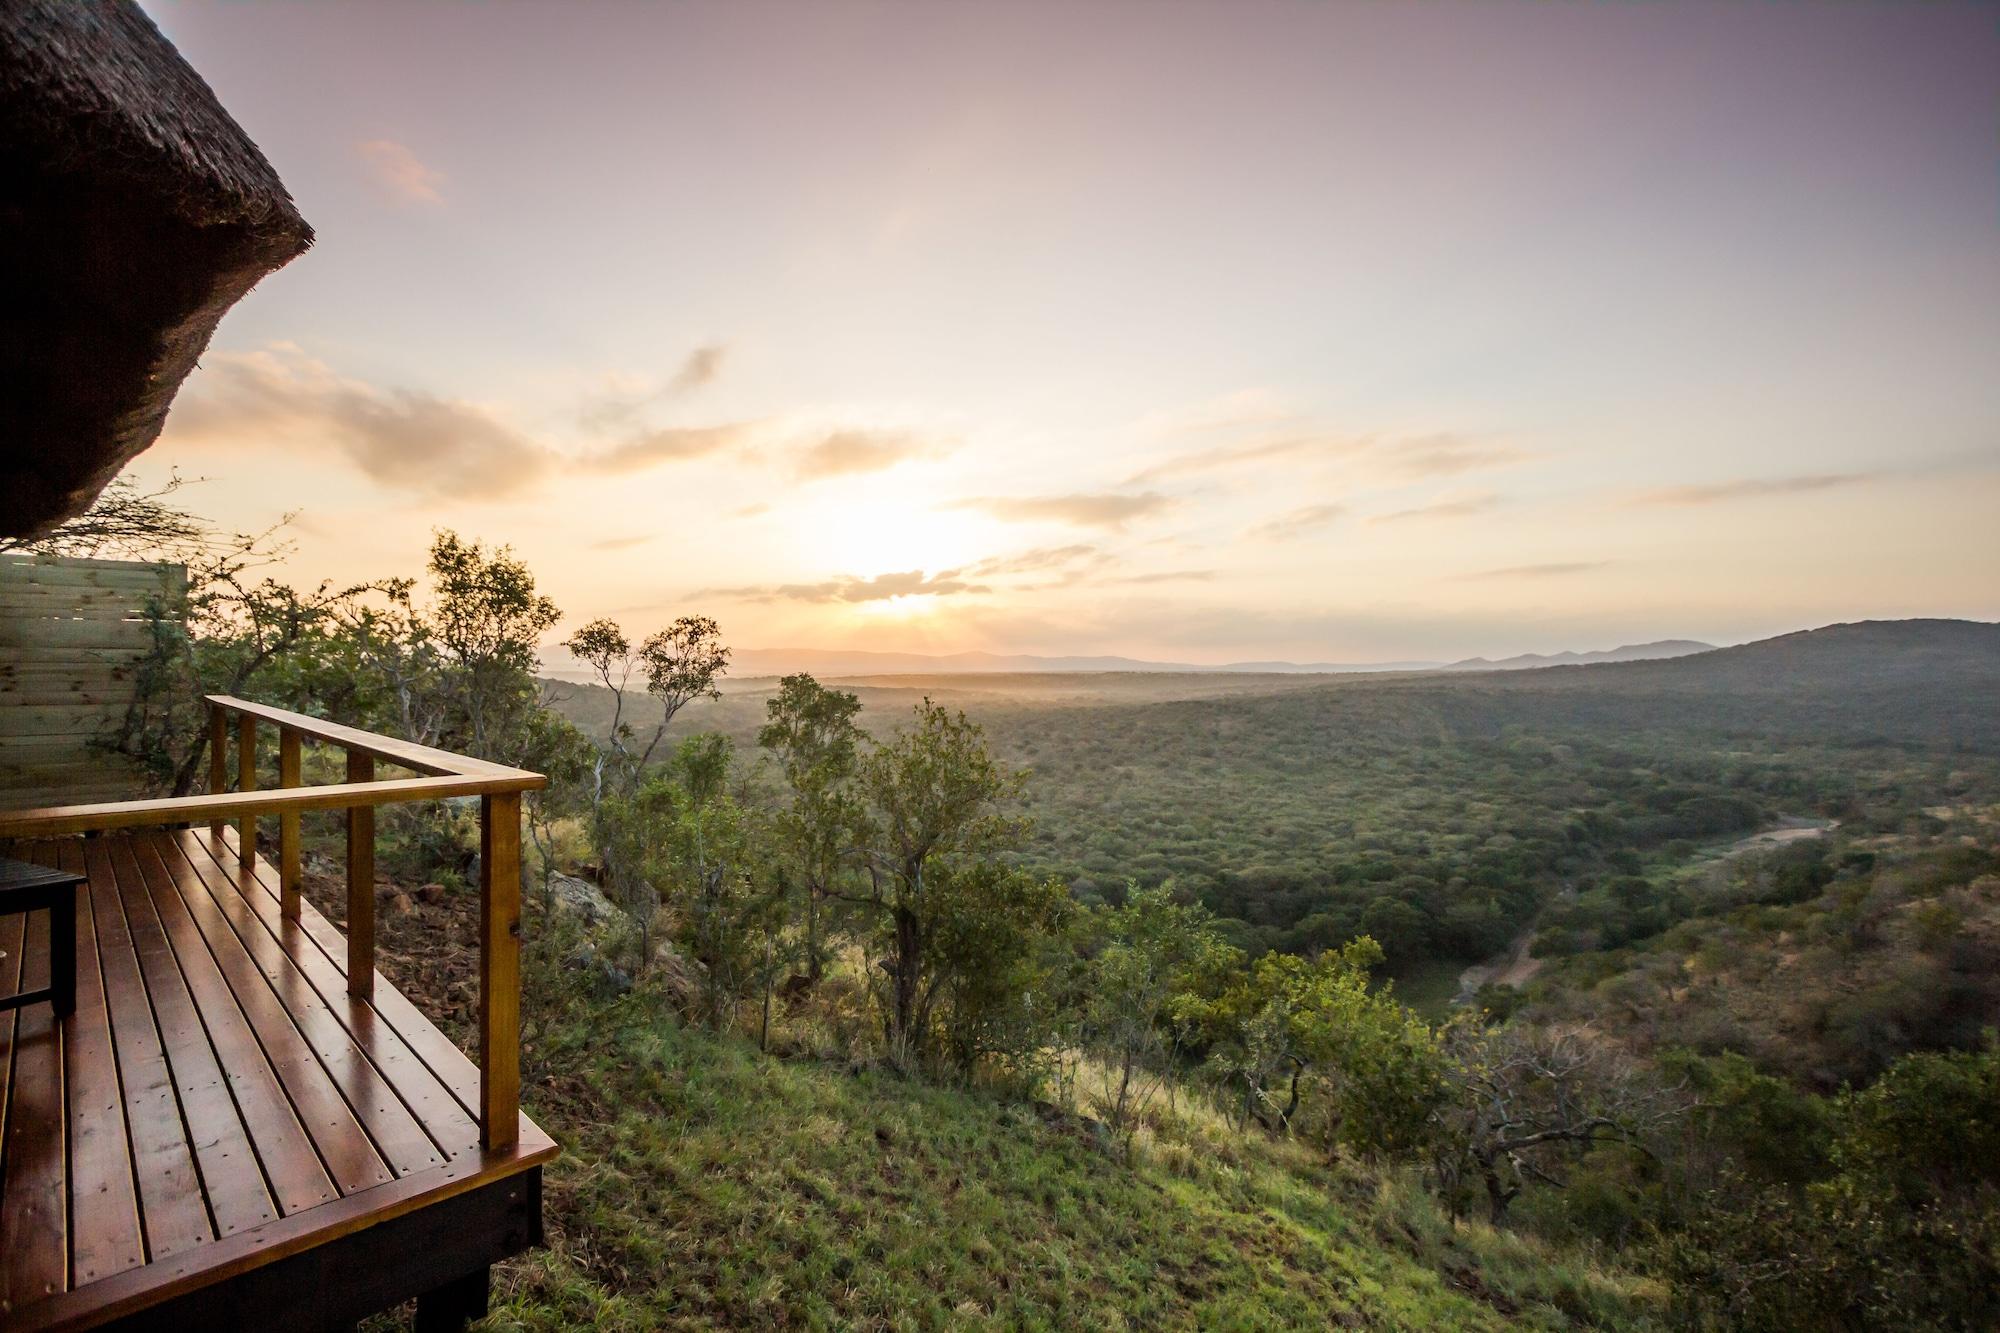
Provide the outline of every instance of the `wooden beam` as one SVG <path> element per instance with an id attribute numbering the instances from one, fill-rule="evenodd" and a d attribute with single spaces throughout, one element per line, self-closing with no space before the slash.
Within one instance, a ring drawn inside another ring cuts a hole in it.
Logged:
<path id="1" fill-rule="evenodd" d="M 518 791 L 483 797 L 481 815 L 480 1129 L 482 1146 L 491 1151 L 511 1147 L 518 1138 L 520 973 L 519 966 L 521 864 L 520 853 L 521 803 Z"/>
<path id="2" fill-rule="evenodd" d="M 246 713 L 238 717 L 237 763 L 239 793 L 249 793 L 257 790 L 256 754 L 256 718 Z M 244 811 L 239 820 L 239 852 L 241 863 L 248 866 L 254 859 L 256 845 L 257 819 L 255 811 Z"/>
<path id="3" fill-rule="evenodd" d="M 365 999 L 373 995 L 375 939 L 375 814 L 373 806 L 355 806 L 346 811 L 347 937 L 347 988 L 350 995 Z M 374 778 L 374 756 L 350 749 L 346 758 L 346 774 L 349 785 L 371 783 Z"/>
<path id="4" fill-rule="evenodd" d="M 222 794 L 228 791 L 228 766 L 227 762 L 228 728 L 226 711 L 219 705 L 210 703 L 209 754 L 209 793 Z M 210 822 L 211 835 L 219 841 L 225 821 L 219 817 Z"/>
<path id="5" fill-rule="evenodd" d="M 287 808 L 279 813 L 280 833 L 279 867 L 281 890 L 281 911 L 286 918 L 298 917 L 301 873 L 301 813 L 295 808 Z M 280 727 L 279 785 L 281 789 L 295 789 L 301 785 L 301 737 L 296 727 Z"/>

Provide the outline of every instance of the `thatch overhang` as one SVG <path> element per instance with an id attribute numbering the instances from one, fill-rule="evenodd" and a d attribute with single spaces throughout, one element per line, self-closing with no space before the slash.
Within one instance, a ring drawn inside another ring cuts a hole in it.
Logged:
<path id="1" fill-rule="evenodd" d="M 261 152 L 133 0 L 0 0 L 0 351 L 0 536 L 34 535 L 83 510 L 124 464 L 158 438 L 172 399 L 226 311 L 259 280 L 309 247 L 313 233 Z"/>

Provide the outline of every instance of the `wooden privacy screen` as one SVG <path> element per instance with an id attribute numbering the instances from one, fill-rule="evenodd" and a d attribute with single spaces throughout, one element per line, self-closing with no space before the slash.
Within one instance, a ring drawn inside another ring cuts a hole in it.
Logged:
<path id="1" fill-rule="evenodd" d="M 118 725 L 133 697 L 135 666 L 150 648 L 149 603 L 176 620 L 185 612 L 185 569 L 177 565 L 0 553 L 0 809 L 135 798 L 144 792 L 137 767 L 91 743 Z"/>

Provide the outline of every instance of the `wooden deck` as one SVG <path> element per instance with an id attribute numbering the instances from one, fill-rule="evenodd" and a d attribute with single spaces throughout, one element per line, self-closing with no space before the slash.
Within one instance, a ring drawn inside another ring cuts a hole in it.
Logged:
<path id="1" fill-rule="evenodd" d="M 0 845 L 5 854 L 88 873 L 78 905 L 76 1012 L 58 1021 L 46 1003 L 0 1014 L 0 1329 L 82 1327 L 134 1317 L 150 1325 L 330 1327 L 417 1293 L 401 1272 L 426 1258 L 440 1282 L 538 1241 L 540 1168 L 556 1145 L 523 1116 L 516 1145 L 481 1149 L 479 1071 L 379 974 L 367 999 L 349 994 L 346 937 L 307 903 L 291 921 L 281 911 L 278 874 L 261 859 L 241 866 L 235 829 L 131 831 Z M 43 983 L 49 951 L 46 912 L 0 917 L 0 995 Z M 452 1199 L 502 1218 L 483 1258 L 454 1220 L 448 1242 L 406 1224 Z M 347 1304 L 315 1305 L 336 1273 Z M 263 1304 L 280 1278 L 295 1289 L 282 1307 Z"/>

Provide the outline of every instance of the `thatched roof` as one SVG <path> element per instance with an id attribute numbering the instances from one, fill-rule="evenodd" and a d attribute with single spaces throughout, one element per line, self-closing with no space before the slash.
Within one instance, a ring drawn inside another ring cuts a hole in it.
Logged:
<path id="1" fill-rule="evenodd" d="M 0 536 L 34 534 L 84 509 L 123 464 L 157 438 L 173 396 L 228 308 L 266 274 L 306 250 L 313 236 L 273 169 L 200 78 L 132 0 L 0 0 L 0 292 L 0 521 Z"/>

